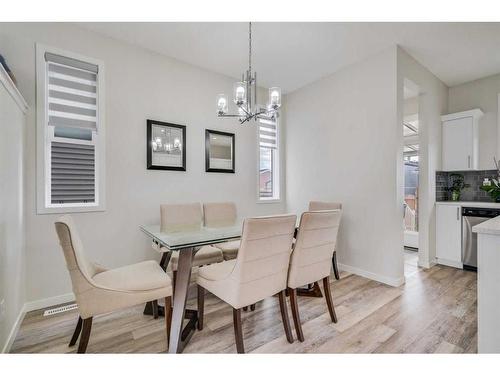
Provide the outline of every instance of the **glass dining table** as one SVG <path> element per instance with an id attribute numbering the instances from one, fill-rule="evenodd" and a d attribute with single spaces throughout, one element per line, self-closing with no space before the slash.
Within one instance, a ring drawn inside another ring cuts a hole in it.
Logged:
<path id="1" fill-rule="evenodd" d="M 169 344 L 169 353 L 181 353 L 196 329 L 198 318 L 197 310 L 187 310 L 186 306 L 192 266 L 193 257 L 196 252 L 201 246 L 220 243 L 241 238 L 242 222 L 235 225 L 224 227 L 201 227 L 196 230 L 169 232 L 162 232 L 159 225 L 144 225 L 140 227 L 143 232 L 151 238 L 158 252 L 162 254 L 160 265 L 165 272 L 167 268 L 173 251 L 178 251 L 179 253 L 177 272 L 173 301 L 172 321 Z M 147 303 L 145 310 L 145 314 L 152 314 L 153 308 L 152 303 Z M 188 323 L 184 326 L 184 319 L 188 319 Z M 161 310 L 159 315 L 163 315 Z"/>

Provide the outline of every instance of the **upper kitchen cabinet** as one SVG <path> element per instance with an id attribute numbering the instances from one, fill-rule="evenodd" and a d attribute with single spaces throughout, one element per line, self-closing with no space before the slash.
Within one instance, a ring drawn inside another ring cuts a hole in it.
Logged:
<path id="1" fill-rule="evenodd" d="M 480 109 L 474 109 L 472 110 L 445 115 L 441 117 L 442 121 L 442 170 L 447 171 L 457 171 L 478 170 L 479 141 L 478 122 L 483 113 Z"/>

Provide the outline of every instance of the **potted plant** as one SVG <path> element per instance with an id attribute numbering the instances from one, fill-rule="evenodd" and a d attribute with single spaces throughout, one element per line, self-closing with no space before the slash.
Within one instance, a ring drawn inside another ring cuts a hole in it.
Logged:
<path id="1" fill-rule="evenodd" d="M 450 177 L 452 181 L 451 187 L 447 187 L 447 191 L 451 192 L 451 200 L 454 201 L 458 201 L 460 198 L 461 191 L 466 188 L 470 187 L 470 185 L 465 183 L 464 182 L 464 176 L 460 174 L 451 174 Z"/>
<path id="2" fill-rule="evenodd" d="M 493 178 L 490 185 L 484 185 L 480 187 L 483 191 L 486 191 L 495 202 L 500 202 L 500 184 L 498 180 Z"/>
<path id="3" fill-rule="evenodd" d="M 500 202 L 500 181 L 499 183 L 500 177 L 500 161 L 497 161 L 496 156 L 492 159 L 494 160 L 495 168 L 497 172 L 498 179 L 491 178 L 491 181 L 486 185 L 480 186 L 481 190 L 486 191 L 495 202 Z"/>

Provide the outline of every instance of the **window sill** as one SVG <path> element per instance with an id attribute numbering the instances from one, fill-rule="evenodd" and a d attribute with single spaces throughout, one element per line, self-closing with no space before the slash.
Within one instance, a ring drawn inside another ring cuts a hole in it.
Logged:
<path id="1" fill-rule="evenodd" d="M 258 199 L 257 202 L 259 204 L 266 204 L 281 203 L 281 199 L 279 198 L 260 198 L 262 199 Z"/>
<path id="2" fill-rule="evenodd" d="M 105 207 L 102 205 L 98 206 L 75 207 L 38 207 L 37 214 L 68 214 L 75 213 L 96 212 L 101 212 L 105 211 Z"/>

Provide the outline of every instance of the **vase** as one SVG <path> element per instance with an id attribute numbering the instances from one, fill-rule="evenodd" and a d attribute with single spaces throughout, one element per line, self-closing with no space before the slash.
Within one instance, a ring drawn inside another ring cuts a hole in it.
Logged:
<path id="1" fill-rule="evenodd" d="M 456 191 L 452 191 L 451 197 L 452 201 L 458 201 L 460 197 L 460 192 Z"/>

